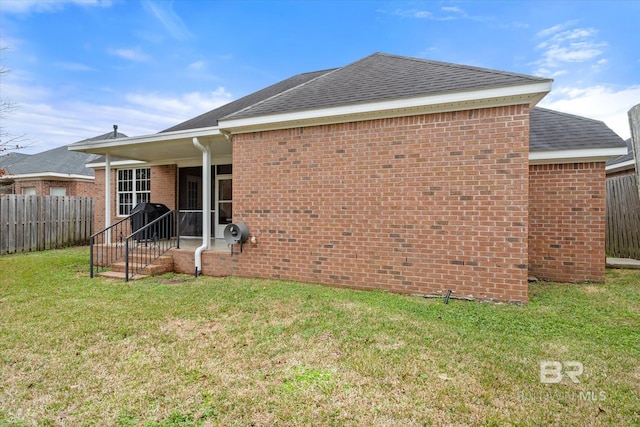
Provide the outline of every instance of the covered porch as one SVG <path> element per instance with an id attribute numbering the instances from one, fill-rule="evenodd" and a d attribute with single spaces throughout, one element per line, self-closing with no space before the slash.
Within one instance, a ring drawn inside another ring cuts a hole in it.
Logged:
<path id="1" fill-rule="evenodd" d="M 100 197 L 96 201 L 96 229 L 106 230 L 129 215 L 122 207 L 126 204 L 132 207 L 141 202 L 162 203 L 175 213 L 175 229 L 180 238 L 180 251 L 191 253 L 191 266 L 188 273 L 202 272 L 202 255 L 203 251 L 231 252 L 222 239 L 224 228 L 232 222 L 233 214 L 232 185 L 233 175 L 231 138 L 215 127 L 192 130 L 183 130 L 136 137 L 94 141 L 85 141 L 70 145 L 70 150 L 86 152 L 103 156 L 92 164 L 103 187 L 96 192 Z M 104 243 L 118 245 L 117 236 L 108 233 Z M 123 182 L 120 175 L 128 177 L 129 182 Z M 122 174 L 123 169 L 131 172 Z"/>

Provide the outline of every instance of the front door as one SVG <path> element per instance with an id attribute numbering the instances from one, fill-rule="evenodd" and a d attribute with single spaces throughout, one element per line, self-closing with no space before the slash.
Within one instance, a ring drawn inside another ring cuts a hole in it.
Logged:
<path id="1" fill-rule="evenodd" d="M 216 238 L 224 238 L 224 230 L 226 226 L 232 222 L 232 175 L 216 175 L 215 182 L 215 222 L 214 226 Z"/>

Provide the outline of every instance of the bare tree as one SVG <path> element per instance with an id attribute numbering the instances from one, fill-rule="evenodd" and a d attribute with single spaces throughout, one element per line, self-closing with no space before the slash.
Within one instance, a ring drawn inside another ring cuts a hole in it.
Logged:
<path id="1" fill-rule="evenodd" d="M 17 106 L 11 100 L 4 97 L 0 97 L 0 155 L 2 155 L 9 151 L 21 149 L 25 146 L 27 141 L 24 135 L 15 135 L 10 133 L 6 128 L 6 124 L 9 116 L 16 110 Z M 2 80 L 6 78 L 10 71 L 4 65 L 0 64 L 0 87 L 2 84 Z M 8 49 L 5 47 L 0 48 L 0 52 L 7 50 Z"/>

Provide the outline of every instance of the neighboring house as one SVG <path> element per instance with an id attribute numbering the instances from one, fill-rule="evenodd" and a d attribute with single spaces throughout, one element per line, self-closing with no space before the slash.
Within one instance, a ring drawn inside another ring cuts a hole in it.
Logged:
<path id="1" fill-rule="evenodd" d="M 100 157 L 94 154 L 69 151 L 67 146 L 62 146 L 32 155 L 16 153 L 10 153 L 0 157 L 0 168 L 2 172 L 0 176 L 0 187 L 4 189 L 3 194 L 49 195 L 68 196 L 93 196 L 95 191 L 94 178 L 94 170 L 86 165 Z M 117 138 L 127 138 L 124 134 L 115 131 L 79 142 L 86 143 L 93 141 L 102 141 Z"/>
<path id="2" fill-rule="evenodd" d="M 182 232 L 203 237 L 203 244 L 210 248 L 207 232 L 219 239 L 228 222 L 246 222 L 253 240 L 231 258 L 227 252 L 174 250 L 175 271 L 194 273 L 194 267 L 205 274 L 275 278 L 422 295 L 441 295 L 451 289 L 454 296 L 525 303 L 528 299 L 528 276 L 567 282 L 604 281 L 605 161 L 625 153 L 624 142 L 601 122 L 534 107 L 551 89 L 551 79 L 378 53 L 341 68 L 298 75 L 154 135 L 72 144 L 72 150 L 105 155 L 105 163 L 95 164 L 97 193 L 103 192 L 108 178 L 110 194 L 96 201 L 96 229 L 126 216 L 137 202 L 149 200 L 180 211 Z M 112 165 L 112 156 L 132 160 L 127 164 Z"/>
<path id="3" fill-rule="evenodd" d="M 635 173 L 635 159 L 633 151 L 631 137 L 625 141 L 627 148 L 627 153 L 624 155 L 617 158 L 611 159 L 606 162 L 606 170 L 607 178 L 618 176 L 629 175 Z"/>
<path id="4" fill-rule="evenodd" d="M 14 194 L 14 187 L 13 180 L 1 180 L 6 173 L 7 169 L 12 165 L 18 163 L 22 161 L 30 155 L 14 152 L 10 152 L 0 156 L 0 195 L 5 194 Z"/>

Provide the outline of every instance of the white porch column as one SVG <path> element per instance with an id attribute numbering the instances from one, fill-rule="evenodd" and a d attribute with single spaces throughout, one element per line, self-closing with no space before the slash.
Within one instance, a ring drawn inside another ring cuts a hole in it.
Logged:
<path id="1" fill-rule="evenodd" d="M 110 180 L 111 170 L 111 157 L 110 153 L 106 153 L 105 156 L 105 221 L 104 228 L 108 228 L 111 224 L 111 184 Z M 110 230 L 107 232 L 106 241 L 111 243 L 111 235 Z"/>

